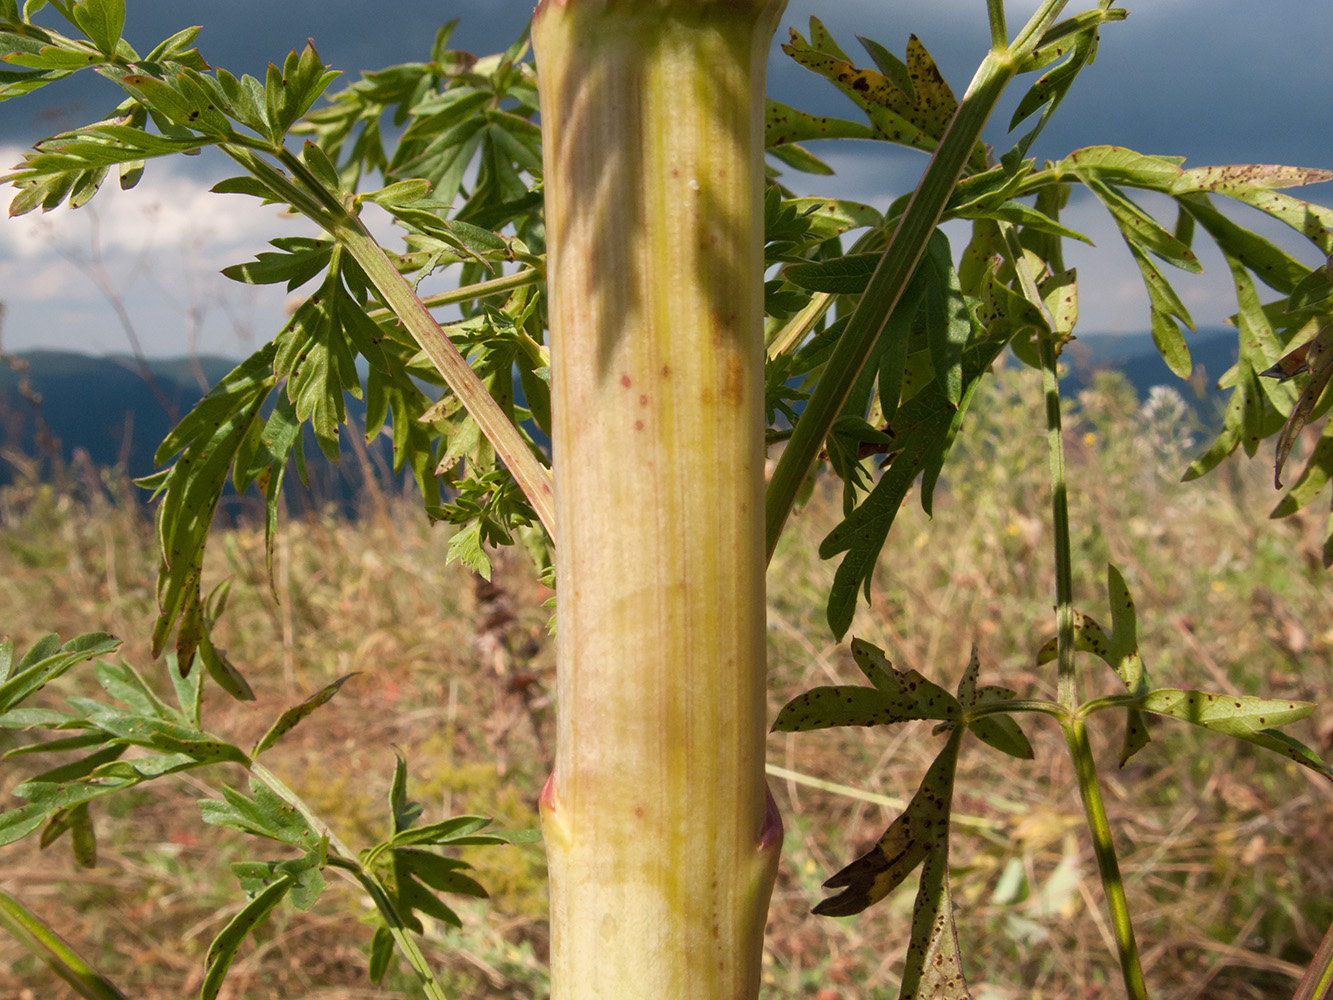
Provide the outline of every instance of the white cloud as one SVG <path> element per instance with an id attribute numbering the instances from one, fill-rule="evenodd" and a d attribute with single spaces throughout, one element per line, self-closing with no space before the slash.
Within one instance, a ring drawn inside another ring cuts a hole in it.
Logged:
<path id="1" fill-rule="evenodd" d="M 241 355 L 277 330 L 283 321 L 281 288 L 241 286 L 219 275 L 221 267 L 249 259 L 273 236 L 311 231 L 308 225 L 282 218 L 275 208 L 245 197 L 209 193 L 212 179 L 204 180 L 161 163 L 152 163 L 140 187 L 122 192 L 111 178 L 88 206 L 0 219 L 0 299 L 6 304 L 3 347 L 8 350 L 47 348 L 101 353 L 129 351 L 132 341 L 110 298 L 118 297 L 132 329 L 148 355 L 167 355 L 193 352 Z M 21 151 L 0 147 L 0 163 L 15 164 Z"/>

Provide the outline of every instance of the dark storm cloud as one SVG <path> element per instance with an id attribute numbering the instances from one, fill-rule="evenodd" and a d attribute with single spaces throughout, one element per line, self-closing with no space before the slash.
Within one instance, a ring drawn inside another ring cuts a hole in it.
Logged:
<path id="1" fill-rule="evenodd" d="M 1333 105 L 1326 83 L 1326 51 L 1333 42 L 1333 6 L 1326 0 L 1283 0 L 1273 5 L 1244 0 L 1124 0 L 1130 19 L 1104 28 L 1099 61 L 1087 70 L 1034 153 L 1052 157 L 1091 143 L 1115 143 L 1145 152 L 1186 154 L 1192 163 L 1250 161 L 1321 165 L 1333 161 Z M 445 19 L 460 18 L 453 44 L 482 54 L 502 49 L 519 33 L 531 13 L 532 0 L 391 0 L 374 6 L 356 0 L 128 0 L 126 36 L 143 52 L 173 30 L 193 23 L 205 26 L 198 43 L 205 57 L 236 72 L 262 73 L 266 65 L 312 36 L 325 62 L 349 74 L 425 57 L 436 29 Z M 777 98 L 820 113 L 846 114 L 851 107 L 839 94 L 776 51 L 792 26 L 805 33 L 810 13 L 817 13 L 850 53 L 862 54 L 854 35 L 865 34 L 901 54 L 910 32 L 918 34 L 960 93 L 989 44 L 983 0 L 936 0 L 910 3 L 879 0 L 791 0 L 775 41 L 769 88 Z M 52 131 L 98 115 L 119 98 L 107 85 L 75 77 L 6 107 L 0 118 L 0 142 L 27 144 Z M 1035 5 L 1034 0 L 1010 0 L 1011 32 Z M 1003 144 L 1007 111 L 993 121 L 988 138 Z M 1010 109 L 1027 84 L 1021 80 L 1010 99 Z"/>

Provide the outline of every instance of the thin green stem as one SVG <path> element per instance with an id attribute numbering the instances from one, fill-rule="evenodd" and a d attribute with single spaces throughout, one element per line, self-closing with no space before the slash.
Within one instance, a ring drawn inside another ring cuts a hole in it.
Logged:
<path id="1" fill-rule="evenodd" d="M 487 297 L 539 284 L 546 279 L 542 270 L 534 268 L 525 268 L 515 273 L 464 286 L 448 291 L 422 297 L 421 301 L 427 308 L 436 308 Z M 369 313 L 373 318 L 387 314 L 388 310 L 376 310 Z"/>
<path id="2" fill-rule="evenodd" d="M 1062 722 L 1070 716 L 1070 712 L 1062 705 L 1043 699 L 1011 699 L 1001 702 L 976 706 L 968 711 L 968 721 L 992 715 L 1019 713 L 1043 714 L 1048 715 Z"/>
<path id="3" fill-rule="evenodd" d="M 815 293 L 807 305 L 791 318 L 776 334 L 766 349 L 767 358 L 771 359 L 796 348 L 815 325 L 825 314 L 833 304 L 835 296 L 830 293 Z"/>
<path id="4" fill-rule="evenodd" d="M 766 764 L 766 773 L 772 777 L 843 796 L 852 799 L 900 811 L 906 809 L 909 803 L 907 799 L 894 796 L 887 796 L 819 778 L 771 764 Z M 949 821 L 956 826 L 972 829 L 980 833 L 993 836 L 1003 831 L 1003 824 L 986 818 L 951 812 Z"/>
<path id="5" fill-rule="evenodd" d="M 1147 1000 L 1148 995 L 1144 984 L 1137 945 L 1128 909 L 1123 882 L 1097 777 L 1093 755 L 1088 739 L 1084 720 L 1076 717 L 1069 720 L 1063 727 L 1076 774 L 1111 919 L 1124 981 L 1130 1000 Z"/>
<path id="6" fill-rule="evenodd" d="M 1034 49 L 1041 38 L 1050 28 L 1069 0 L 1045 0 L 1040 8 L 1032 15 L 1010 47 L 1018 58 L 1024 58 Z"/>
<path id="7" fill-rule="evenodd" d="M 387 307 L 397 316 L 467 410 L 511 472 L 552 539 L 555 533 L 554 505 L 550 473 L 540 464 L 526 441 L 446 335 L 425 304 L 360 221 L 334 193 L 327 190 L 295 153 L 245 141 L 220 145 L 225 152 L 328 233 L 353 257 L 375 287 Z M 287 176 L 266 162 L 257 152 L 274 154 L 292 174 Z"/>
<path id="8" fill-rule="evenodd" d="M 1049 329 L 1038 332 L 1038 346 L 1045 406 L 1052 499 L 1056 590 L 1057 643 L 1057 692 L 1059 703 L 1070 713 L 1078 707 L 1078 692 L 1074 661 L 1074 615 L 1072 599 L 1072 561 L 1057 363 L 1054 334 Z M 1025 298 L 1036 308 L 1045 312 L 1043 300 L 1014 226 L 1001 222 L 1000 229 Z"/>
<path id="9" fill-rule="evenodd" d="M 1067 709 L 1072 711 L 1078 706 L 1078 690 L 1074 662 L 1074 614 L 1072 594 L 1072 561 L 1069 520 L 1056 356 L 1053 337 L 1047 332 L 1039 336 L 1038 346 L 1042 369 L 1043 394 L 1045 398 L 1053 515 L 1056 585 L 1057 648 L 1057 699 Z"/>
<path id="10" fill-rule="evenodd" d="M 379 245 L 354 217 L 349 217 L 332 232 L 361 267 L 382 297 L 430 359 L 504 461 L 551 537 L 555 538 L 555 515 L 551 476 L 536 458 L 516 427 L 475 374 L 409 284 L 397 270 Z"/>
<path id="11" fill-rule="evenodd" d="M 377 877 L 357 860 L 357 854 L 344 843 L 324 820 L 312 811 L 305 801 L 263 765 L 253 761 L 249 770 L 253 777 L 294 808 L 318 834 L 324 837 L 337 856 L 329 855 L 328 865 L 348 873 L 370 896 L 401 952 L 416 973 L 428 1000 L 449 1000 L 448 996 L 434 975 L 414 936 L 410 933 L 387 890 Z"/>
<path id="12" fill-rule="evenodd" d="M 805 478 L 816 461 L 824 441 L 868 357 L 917 266 L 986 123 L 1017 68 L 1068 1 L 1045 0 L 1012 45 L 995 48 L 984 59 L 930 161 L 866 289 L 857 304 L 775 468 L 766 496 L 766 552 L 770 559 Z"/>
<path id="13" fill-rule="evenodd" d="M 102 976 L 39 918 L 6 892 L 0 889 L 0 926 L 32 953 L 44 961 L 53 972 L 63 980 L 77 993 L 88 1000 L 126 1000 L 126 996 L 113 984 Z"/>
<path id="14" fill-rule="evenodd" d="M 933 155 L 879 263 L 848 322 L 774 470 L 766 496 L 766 551 L 770 559 L 801 485 L 816 460 L 828 432 L 839 413 L 850 390 L 911 277 L 990 114 L 1014 74 L 1009 61 L 990 54 L 983 63 L 972 93 L 963 101 Z"/>
<path id="15" fill-rule="evenodd" d="M 1006 23 L 1006 16 L 1004 0 L 988 0 L 988 11 L 990 23 L 992 42 L 992 48 L 999 50 L 1008 46 L 1008 33 Z"/>

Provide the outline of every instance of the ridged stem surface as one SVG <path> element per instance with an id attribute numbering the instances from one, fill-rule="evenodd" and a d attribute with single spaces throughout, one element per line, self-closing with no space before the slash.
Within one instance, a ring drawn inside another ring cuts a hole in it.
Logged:
<path id="1" fill-rule="evenodd" d="M 763 931 L 781 835 L 780 822 L 768 805 L 764 776 L 765 680 L 762 362 L 762 104 L 764 63 L 781 4 L 761 0 L 542 0 L 534 20 L 545 150 L 557 536 L 558 739 L 555 771 L 543 795 L 543 821 L 551 872 L 553 1000 L 741 1000 L 757 996 Z"/>

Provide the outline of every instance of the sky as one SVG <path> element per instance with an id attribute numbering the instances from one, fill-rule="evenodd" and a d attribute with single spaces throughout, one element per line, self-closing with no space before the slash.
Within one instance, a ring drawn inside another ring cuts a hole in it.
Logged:
<path id="1" fill-rule="evenodd" d="M 112 182 L 87 207 L 0 221 L 0 349 L 56 348 L 98 354 L 126 352 L 137 342 L 148 355 L 221 354 L 238 357 L 260 347 L 285 321 L 282 289 L 242 287 L 219 275 L 220 268 L 251 258 L 274 236 L 308 231 L 248 198 L 208 194 L 207 187 L 230 172 L 227 160 L 208 155 L 152 163 L 139 189 L 121 193 Z M 1087 144 L 1120 144 L 1146 153 L 1187 156 L 1187 165 L 1251 162 L 1333 167 L 1333 100 L 1324 70 L 1333 36 L 1333 4 L 1323 0 L 1121 0 L 1130 18 L 1104 27 L 1098 61 L 1083 73 L 1032 154 L 1055 159 Z M 129 0 L 125 35 L 142 51 L 185 24 L 203 24 L 198 47 L 212 64 L 256 75 L 311 36 L 325 62 L 354 78 L 359 71 L 424 58 L 439 22 L 460 18 L 452 45 L 483 54 L 503 49 L 530 16 L 531 0 L 385 0 L 367 31 L 365 3 L 348 0 Z M 856 118 L 856 110 L 830 85 L 797 66 L 777 48 L 793 26 L 804 33 L 815 11 L 849 53 L 861 55 L 854 36 L 870 36 L 901 56 L 910 32 L 918 35 L 960 95 L 989 44 L 983 0 L 789 0 L 770 58 L 769 95 L 805 110 Z M 1076 196 L 1063 221 L 1093 238 L 1097 248 L 1071 247 L 1066 260 L 1081 271 L 1081 335 L 1146 330 L 1148 313 L 1137 270 L 1100 207 Z M 0 167 L 15 164 L 26 146 L 48 134 L 98 118 L 120 98 L 108 84 L 89 74 L 58 82 L 27 98 L 0 104 Z M 791 178 L 793 189 L 850 198 L 883 207 L 914 184 L 925 163 L 924 155 L 868 143 L 818 144 L 811 147 L 838 171 L 833 179 Z M 1203 277 L 1180 276 L 1177 286 L 1200 327 L 1217 327 L 1235 304 L 1222 260 L 1205 255 Z M 1030 77 L 1019 80 L 987 131 L 988 142 L 1007 149 L 1004 125 Z M 1037 5 L 1037 0 L 1008 0 L 1011 32 Z M 1264 230 L 1312 265 L 1318 260 L 1276 226 Z M 1304 191 L 1304 196 L 1333 205 L 1333 183 Z M 1091 4 L 1073 0 L 1070 13 Z"/>

